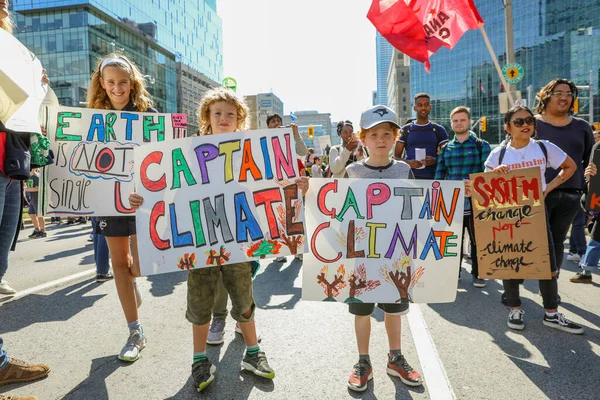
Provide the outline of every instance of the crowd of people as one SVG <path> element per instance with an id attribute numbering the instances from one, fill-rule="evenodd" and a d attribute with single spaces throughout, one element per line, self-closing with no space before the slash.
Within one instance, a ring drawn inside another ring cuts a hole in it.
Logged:
<path id="1" fill-rule="evenodd" d="M 583 327 L 567 319 L 558 309 L 560 302 L 557 279 L 564 256 L 564 242 L 572 224 L 572 245 L 568 259 L 580 261 L 581 270 L 570 281 L 576 283 L 591 282 L 591 271 L 596 270 L 600 256 L 600 230 L 596 216 L 589 217 L 581 211 L 581 197 L 586 192 L 588 179 L 598 172 L 589 157 L 597 147 L 591 128 L 586 122 L 571 115 L 578 88 L 567 79 L 554 79 L 537 93 L 537 114 L 525 106 L 514 106 L 504 116 L 505 141 L 494 149 L 469 129 L 472 123 L 469 107 L 458 106 L 449 115 L 454 135 L 451 139 L 443 126 L 430 120 L 431 98 L 426 92 L 414 95 L 415 120 L 401 126 L 394 111 L 383 105 L 372 106 L 362 113 L 358 128 L 349 120 L 340 121 L 336 128 L 342 143 L 326 149 L 327 166 L 321 156 L 306 147 L 296 125 L 290 125 L 295 138 L 299 169 L 310 171 L 295 181 L 303 195 L 309 189 L 309 177 L 448 180 L 464 181 L 466 192 L 463 227 L 470 235 L 472 285 L 477 288 L 486 287 L 486 281 L 479 276 L 472 206 L 469 196 L 471 186 L 469 174 L 484 172 L 503 174 L 522 161 L 541 160 L 542 186 L 545 197 L 551 278 L 539 281 L 544 311 L 542 325 L 573 334 L 583 334 Z M 244 339 L 247 348 L 240 366 L 262 378 L 273 379 L 275 374 L 261 345 L 254 318 L 255 307 L 252 280 L 258 269 L 257 262 L 243 262 L 221 266 L 190 270 L 188 274 L 186 319 L 192 324 L 193 350 L 191 373 L 194 387 L 201 392 L 215 379 L 216 367 L 207 357 L 206 347 L 223 343 L 228 299 L 231 303 L 230 315 L 237 323 L 235 329 Z M 135 281 L 140 274 L 135 216 L 120 217 L 96 217 L 92 219 L 92 235 L 98 282 L 114 280 L 127 328 L 127 338 L 117 357 L 124 362 L 134 363 L 148 343 L 140 318 L 141 294 Z M 358 357 L 347 383 L 352 391 L 364 391 L 373 376 L 369 347 L 372 313 L 377 306 L 385 313 L 385 326 L 388 338 L 387 373 L 410 386 L 422 386 L 423 378 L 403 356 L 401 342 L 401 317 L 410 311 L 409 303 L 403 299 L 401 303 L 387 304 L 352 303 L 348 310 L 354 317 Z M 87 107 L 108 110 L 156 112 L 140 71 L 125 54 L 112 54 L 99 59 L 92 75 L 87 96 Z M 35 228 L 30 238 L 46 237 L 44 218 L 38 218 L 36 195 L 39 189 L 39 171 L 33 171 L 27 185 L 0 174 L 0 295 L 16 293 L 3 278 L 8 268 L 8 254 L 18 236 L 25 192 L 29 195 L 29 213 Z M 205 93 L 198 110 L 201 135 L 223 135 L 246 130 L 249 125 L 248 107 L 231 90 L 217 88 Z M 0 336 L 0 385 L 36 380 L 48 375 L 50 367 L 43 364 L 32 364 L 9 357 Z M 510 329 L 523 330 L 525 325 L 519 292 L 520 280 L 504 279 L 501 302 L 509 307 L 507 324 Z M 12 24 L 8 12 L 0 8 L 0 28 L 11 31 Z M 267 117 L 268 128 L 282 127 L 282 116 L 275 114 Z M 134 209 L 143 204 L 143 197 L 133 192 L 128 198 Z M 592 238 L 586 246 L 584 229 L 589 223 Z"/>

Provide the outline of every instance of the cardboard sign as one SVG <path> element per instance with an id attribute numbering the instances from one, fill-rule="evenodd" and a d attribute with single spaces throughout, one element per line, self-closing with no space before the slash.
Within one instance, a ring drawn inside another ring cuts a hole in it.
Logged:
<path id="1" fill-rule="evenodd" d="M 389 179 L 382 180 L 362 179 L 311 179 L 309 191 L 306 197 L 306 219 L 309 253 L 304 255 L 302 300 L 377 303 L 396 303 L 404 301 L 423 303 L 441 303 L 454 301 L 456 294 L 462 232 L 464 184 L 456 181 L 432 181 Z"/>
<path id="2" fill-rule="evenodd" d="M 538 167 L 514 170 L 506 174 L 492 173 L 482 173 L 469 175 L 473 184 L 472 197 L 473 213 L 479 272 L 480 277 L 484 279 L 550 279 L 551 277 L 546 218 L 540 171 Z"/>
<path id="3" fill-rule="evenodd" d="M 161 142 L 185 136 L 184 118 L 177 114 L 144 113 L 124 111 L 61 107 L 54 107 L 48 109 L 48 135 L 55 158 L 53 163 L 48 167 L 47 196 L 46 213 L 52 215 L 83 215 L 108 216 L 133 215 L 134 210 L 130 209 L 127 198 L 134 190 L 133 178 L 134 174 L 133 157 L 133 150 L 141 145 L 152 142 Z"/>
<path id="4" fill-rule="evenodd" d="M 304 215 L 301 195 L 295 182 L 299 174 L 292 129 L 284 128 L 195 137 L 170 142 L 145 145 L 135 149 L 136 188 L 145 201 L 136 213 L 138 247 L 142 274 L 147 275 L 243 262 L 304 252 Z"/>
<path id="5" fill-rule="evenodd" d="M 586 210 L 588 211 L 600 213 L 600 174 L 596 174 L 590 178 L 588 192 L 586 196 Z M 600 168 L 600 149 L 596 149 L 592 156 L 592 161 L 596 166 Z"/>

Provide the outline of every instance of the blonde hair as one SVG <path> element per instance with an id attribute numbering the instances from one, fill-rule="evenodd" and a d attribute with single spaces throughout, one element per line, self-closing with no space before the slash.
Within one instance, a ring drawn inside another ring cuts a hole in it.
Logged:
<path id="1" fill-rule="evenodd" d="M 6 18 L 0 20 L 0 28 L 11 34 L 13 33 L 14 26 L 14 22 L 12 21 L 10 11 L 8 15 Z"/>
<path id="2" fill-rule="evenodd" d="M 89 108 L 106 109 L 113 109 L 106 91 L 102 86 L 100 80 L 102 76 L 101 67 L 103 62 L 109 58 L 118 58 L 123 60 L 123 63 L 117 62 L 109 62 L 105 67 L 111 66 L 120 68 L 128 73 L 131 82 L 133 86 L 130 93 L 130 99 L 139 111 L 144 112 L 154 104 L 146 88 L 146 83 L 144 77 L 136 66 L 127 58 L 123 55 L 114 53 L 98 59 L 96 68 L 92 76 L 87 94 L 87 102 Z"/>
<path id="3" fill-rule="evenodd" d="M 361 128 L 357 135 L 359 139 L 360 140 L 364 143 L 366 136 L 370 130 L 374 128 L 375 127 L 368 129 Z M 395 125 L 389 122 L 384 122 L 389 124 L 393 132 L 396 139 L 398 139 L 400 135 L 400 128 L 399 128 Z"/>
<path id="4" fill-rule="evenodd" d="M 212 129 L 210 125 L 210 106 L 218 102 L 225 102 L 236 107 L 237 113 L 237 122 L 236 131 L 248 130 L 250 120 L 248 108 L 244 101 L 238 98 L 233 91 L 220 87 L 209 90 L 202 99 L 198 111 L 198 118 L 200 122 L 200 129 L 201 135 L 207 135 L 212 134 Z"/>
<path id="5" fill-rule="evenodd" d="M 460 113 L 466 113 L 469 119 L 471 119 L 470 109 L 468 107 L 464 106 L 458 106 L 452 110 L 450 114 L 450 118 L 452 118 L 455 114 Z"/>

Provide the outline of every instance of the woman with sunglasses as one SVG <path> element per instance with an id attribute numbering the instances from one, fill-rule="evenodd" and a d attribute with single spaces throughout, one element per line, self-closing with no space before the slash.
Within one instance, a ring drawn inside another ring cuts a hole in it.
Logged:
<path id="1" fill-rule="evenodd" d="M 545 202 L 550 228 L 553 235 L 555 254 L 559 273 L 564 257 L 564 243 L 570 227 L 580 209 L 580 199 L 585 187 L 584 170 L 588 163 L 594 142 L 592 130 L 586 121 L 572 116 L 574 112 L 574 104 L 577 97 L 577 87 L 572 81 L 565 79 L 554 79 L 541 89 L 537 96 L 537 130 L 539 138 L 552 142 L 574 160 L 576 168 L 572 177 L 568 179 L 556 190 L 547 197 Z M 576 229 L 571 232 L 575 239 L 574 247 L 585 248 L 585 236 L 583 230 L 586 218 L 579 214 L 576 225 Z M 584 282 L 591 282 L 591 276 L 579 273 L 570 280 L 577 283 Z M 556 177 L 558 171 L 551 169 L 547 169 L 544 177 L 549 182 Z"/>
<path id="2" fill-rule="evenodd" d="M 536 135 L 536 120 L 531 110 L 523 106 L 514 106 L 505 114 L 506 146 L 499 146 L 491 152 L 485 163 L 486 172 L 507 173 L 511 170 L 525 168 L 532 165 L 538 166 L 541 170 L 542 188 L 545 197 L 573 175 L 576 169 L 575 163 L 568 155 L 555 145 L 545 140 L 540 143 L 533 139 Z M 553 247 L 552 234 L 548 226 L 548 243 L 552 278 L 547 280 L 539 280 L 540 291 L 542 295 L 545 312 L 543 319 L 543 325 L 574 334 L 583 334 L 583 328 L 567 319 L 557 310 L 558 306 L 557 265 Z M 509 328 L 517 330 L 524 330 L 524 312 L 521 308 L 521 302 L 519 294 L 519 286 L 520 280 L 516 279 L 503 280 L 507 306 L 511 307 L 507 323 Z M 546 183 L 544 175 L 547 166 L 560 171 L 552 181 Z M 502 160 L 499 159 L 505 148 Z"/>

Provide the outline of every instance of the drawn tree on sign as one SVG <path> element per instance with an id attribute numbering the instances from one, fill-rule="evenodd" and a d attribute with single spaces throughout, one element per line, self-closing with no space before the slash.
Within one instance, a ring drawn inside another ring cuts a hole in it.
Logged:
<path id="1" fill-rule="evenodd" d="M 195 257 L 195 253 L 190 254 L 185 252 L 184 257 L 180 258 L 179 259 L 178 265 L 177 265 L 179 269 L 183 270 L 187 270 L 195 268 L 196 264 Z"/>
<path id="2" fill-rule="evenodd" d="M 344 303 L 363 302 L 355 297 L 360 297 L 363 292 L 370 291 L 380 286 L 381 282 L 378 280 L 368 280 L 366 276 L 366 268 L 364 262 L 350 274 L 348 278 L 348 283 L 350 287 L 349 292 L 349 296 Z"/>
<path id="3" fill-rule="evenodd" d="M 389 283 L 393 284 L 399 292 L 400 298 L 395 302 L 398 303 L 403 299 L 407 299 L 409 302 L 413 302 L 411 294 L 412 290 L 424 273 L 424 268 L 419 266 L 413 275 L 412 272 L 411 259 L 409 255 L 402 254 L 400 258 L 396 259 L 392 264 L 391 269 L 387 264 L 381 267 L 379 271 L 382 278 Z"/>
<path id="4" fill-rule="evenodd" d="M 327 278 L 328 274 L 328 266 L 326 265 L 321 268 L 320 273 L 317 277 L 317 282 L 322 286 L 327 297 L 324 301 L 336 301 L 335 298 L 339 295 L 341 290 L 346 286 L 346 282 L 344 278 L 345 274 L 345 268 L 343 263 L 338 268 L 334 276 L 334 280 L 330 283 Z"/>
<path id="5" fill-rule="evenodd" d="M 231 253 L 226 251 L 225 247 L 221 244 L 218 254 L 216 250 L 211 249 L 204 253 L 208 256 L 206 261 L 206 265 L 221 266 L 230 259 Z"/>
<path id="6" fill-rule="evenodd" d="M 289 237 L 285 228 L 286 226 L 286 210 L 283 204 L 279 204 L 276 209 L 277 213 L 277 225 L 280 238 L 279 242 L 287 247 L 292 255 L 296 255 L 298 252 L 298 248 L 302 247 L 304 243 L 304 234 L 290 235 Z M 302 206 L 302 200 L 294 200 L 292 209 L 293 211 L 292 222 L 298 222 L 298 221 Z"/>
<path id="7" fill-rule="evenodd" d="M 366 239 L 367 235 L 362 226 L 357 228 L 355 228 L 355 242 L 358 243 L 363 240 Z M 344 249 L 347 245 L 347 237 L 346 233 L 336 232 L 337 242 Z"/>
<path id="8" fill-rule="evenodd" d="M 251 244 L 250 246 L 244 245 L 242 247 L 248 257 L 258 257 L 264 259 L 268 255 L 275 254 L 279 254 L 280 250 L 282 246 L 278 241 L 274 240 L 267 239 L 263 239 Z"/>

